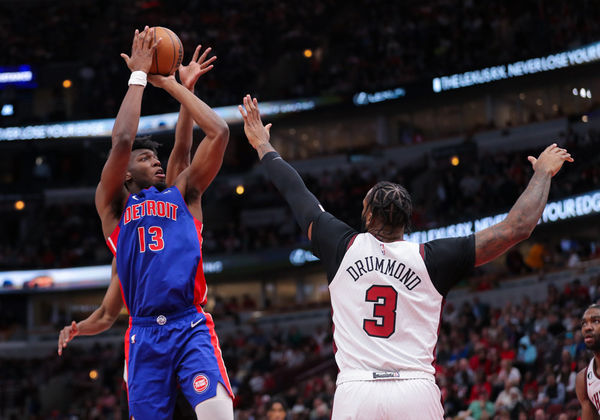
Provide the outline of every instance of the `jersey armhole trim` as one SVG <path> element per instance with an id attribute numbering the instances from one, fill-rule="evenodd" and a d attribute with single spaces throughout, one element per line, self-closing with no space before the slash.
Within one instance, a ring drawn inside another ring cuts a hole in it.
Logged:
<path id="1" fill-rule="evenodd" d="M 420 244 L 419 245 L 419 252 L 423 260 L 424 262 L 425 260 L 425 253 L 424 244 L 422 243 Z"/>
<path id="2" fill-rule="evenodd" d="M 351 239 L 350 239 L 346 248 L 346 251 L 352 246 L 355 240 L 358 235 L 359 234 L 354 234 Z"/>

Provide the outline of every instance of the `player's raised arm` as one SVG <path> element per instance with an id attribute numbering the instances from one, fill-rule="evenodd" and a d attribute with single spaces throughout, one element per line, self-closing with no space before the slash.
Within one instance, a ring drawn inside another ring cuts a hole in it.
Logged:
<path id="1" fill-rule="evenodd" d="M 78 335 L 96 335 L 112 327 L 122 309 L 123 303 L 121 296 L 118 274 L 116 268 L 116 262 L 114 257 L 112 263 L 111 281 L 101 304 L 89 317 L 77 323 L 74 321 L 69 325 L 65 326 L 59 333 L 58 346 L 58 356 L 62 355 L 63 348 L 67 347 L 67 343 Z"/>
<path id="2" fill-rule="evenodd" d="M 475 234 L 475 265 L 480 266 L 496 258 L 516 244 L 528 238 L 537 224 L 546 205 L 552 177 L 559 171 L 565 161 L 573 162 L 572 156 L 564 149 L 559 148 L 555 143 L 545 149 L 537 159 L 531 156 L 527 157 L 534 169 L 534 173 L 528 185 L 508 214 L 505 220 Z"/>
<path id="3" fill-rule="evenodd" d="M 244 130 L 249 142 L 256 151 L 271 180 L 289 204 L 303 232 L 311 238 L 312 223 L 323 211 L 322 207 L 317 199 L 306 187 L 302 179 L 294 168 L 282 159 L 269 142 L 271 123 L 263 127 L 257 100 L 246 95 L 243 100 L 244 106 L 238 107 L 244 121 Z"/>
<path id="4" fill-rule="evenodd" d="M 112 132 L 112 148 L 101 175 L 101 179 L 96 191 L 95 201 L 97 210 L 101 218 L 103 230 L 105 237 L 111 234 L 118 221 L 118 216 L 114 211 L 116 202 L 123 200 L 125 195 L 124 183 L 132 145 L 136 135 L 138 127 L 143 93 L 146 82 L 146 75 L 150 68 L 153 54 L 160 40 L 153 42 L 154 30 L 147 27 L 141 33 L 136 29 L 132 45 L 131 57 L 121 54 L 132 74 L 129 83 L 129 87 L 116 117 Z"/>
<path id="5" fill-rule="evenodd" d="M 173 76 L 166 77 L 153 74 L 149 79 L 152 84 L 165 90 L 190 112 L 192 118 L 204 132 L 206 136 L 197 149 L 189 168 L 183 171 L 176 180 L 175 184 L 184 195 L 189 205 L 193 205 L 210 184 L 218 172 L 222 164 L 224 154 L 229 138 L 229 129 L 225 121 L 205 103 L 182 85 L 176 81 Z M 193 213 L 197 216 L 199 209 L 190 207 Z"/>
<path id="6" fill-rule="evenodd" d="M 193 141 L 193 126 L 194 122 L 189 111 L 182 104 L 179 114 L 175 132 L 175 140 L 173 149 L 168 160 L 166 177 L 166 183 L 168 186 L 173 185 L 176 179 L 181 172 L 191 165 L 191 149 Z M 199 77 L 211 70 L 217 57 L 215 56 L 206 59 L 212 48 L 207 48 L 200 56 L 201 45 L 198 45 L 188 66 L 180 65 L 179 70 L 179 75 L 182 85 L 192 92 L 194 92 L 195 85 Z"/>

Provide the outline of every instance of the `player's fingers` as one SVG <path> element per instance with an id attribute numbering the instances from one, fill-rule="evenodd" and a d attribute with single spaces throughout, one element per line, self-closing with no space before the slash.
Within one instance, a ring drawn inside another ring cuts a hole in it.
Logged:
<path id="1" fill-rule="evenodd" d="M 252 104 L 253 102 L 254 111 L 258 120 L 260 120 L 260 112 L 257 99 L 255 98 L 253 98 Z"/>
<path id="2" fill-rule="evenodd" d="M 137 28 L 134 33 L 134 35 L 132 43 L 132 50 L 134 49 L 137 44 L 139 37 L 139 31 Z"/>
<path id="3" fill-rule="evenodd" d="M 121 53 L 120 55 L 124 60 L 127 63 L 128 62 L 130 58 L 127 54 Z"/>
<path id="4" fill-rule="evenodd" d="M 197 61 L 199 63 L 203 63 L 206 58 L 210 52 L 211 51 L 211 47 L 208 47 L 202 54 L 200 57 L 193 61 Z"/>
<path id="5" fill-rule="evenodd" d="M 151 46 L 150 48 L 153 52 L 156 49 L 161 42 L 162 40 L 162 38 L 158 38 Z"/>
<path id="6" fill-rule="evenodd" d="M 200 65 L 202 67 L 207 67 L 217 59 L 217 57 L 215 56 L 213 56 L 206 61 L 204 63 L 202 60 Z"/>
<path id="7" fill-rule="evenodd" d="M 248 117 L 252 117 L 251 106 L 250 96 L 248 95 L 246 95 L 243 100 L 244 107 L 246 111 Z"/>
<path id="8" fill-rule="evenodd" d="M 204 74 L 211 70 L 215 66 L 211 65 L 207 67 L 202 69 L 201 70 L 199 74 L 199 75 L 203 75 Z"/>
<path id="9" fill-rule="evenodd" d="M 251 96 L 248 94 L 247 94 L 244 99 L 245 107 L 248 114 L 251 114 L 252 112 L 252 103 Z"/>
<path id="10" fill-rule="evenodd" d="M 240 105 L 238 105 L 238 109 L 245 123 L 247 120 L 247 116 L 245 112 L 243 107 Z"/>
<path id="11" fill-rule="evenodd" d="M 141 48 L 144 48 L 145 46 L 147 34 L 149 33 L 147 26 L 146 26 L 144 30 L 141 32 L 140 32 L 138 37 L 139 39 L 139 43 Z"/>
<path id="12" fill-rule="evenodd" d="M 146 26 L 144 32 L 144 42 L 143 47 L 146 48 L 151 48 L 154 46 L 155 42 L 154 43 L 155 35 L 155 29 L 153 28 L 148 28 L 148 26 Z"/>
<path id="13" fill-rule="evenodd" d="M 265 127 L 265 128 L 270 135 L 270 130 L 272 126 L 271 122 L 270 124 L 269 122 Z"/>
<path id="14" fill-rule="evenodd" d="M 537 161 L 537 159 L 536 158 L 532 156 L 528 156 L 528 158 L 527 158 L 529 162 L 534 166 Z"/>
<path id="15" fill-rule="evenodd" d="M 190 64 L 196 61 L 197 61 L 200 49 L 201 49 L 201 44 L 199 44 L 196 48 L 193 54 L 193 56 L 190 62 Z"/>

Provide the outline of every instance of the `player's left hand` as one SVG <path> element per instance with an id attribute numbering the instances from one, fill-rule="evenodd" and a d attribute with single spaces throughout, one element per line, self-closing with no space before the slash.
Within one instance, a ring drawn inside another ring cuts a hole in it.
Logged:
<path id="1" fill-rule="evenodd" d="M 73 338 L 79 334 L 79 330 L 75 321 L 72 321 L 71 325 L 67 325 L 61 330 L 59 334 L 58 345 L 58 355 L 61 356 L 63 348 L 67 346 L 67 343 L 73 339 Z"/>
<path id="2" fill-rule="evenodd" d="M 200 53 L 202 46 L 198 45 L 195 50 L 192 58 L 190 62 L 187 66 L 181 64 L 179 68 L 179 76 L 182 85 L 192 92 L 199 77 L 210 71 L 214 67 L 212 63 L 218 58 L 215 55 L 207 59 L 207 57 L 211 50 L 209 46 L 200 56 Z"/>
<path id="3" fill-rule="evenodd" d="M 173 82 L 177 83 L 177 82 L 174 75 L 165 76 L 158 74 L 148 74 L 147 78 L 148 82 L 152 84 L 155 87 L 160 88 L 164 88 L 169 82 Z"/>
<path id="4" fill-rule="evenodd" d="M 272 125 L 270 123 L 264 126 L 262 122 L 258 105 L 257 99 L 252 97 L 248 94 L 243 99 L 244 106 L 239 105 L 238 109 L 244 121 L 244 131 L 249 141 L 253 148 L 257 149 L 262 145 L 269 143 L 270 137 L 270 129 Z"/>

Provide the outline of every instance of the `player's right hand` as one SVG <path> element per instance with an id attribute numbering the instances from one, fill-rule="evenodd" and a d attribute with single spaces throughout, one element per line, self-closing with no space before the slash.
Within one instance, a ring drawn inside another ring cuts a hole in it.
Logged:
<path id="1" fill-rule="evenodd" d="M 71 325 L 66 326 L 61 330 L 59 334 L 58 345 L 58 355 L 61 356 L 63 348 L 67 346 L 67 343 L 73 339 L 73 338 L 79 334 L 79 330 L 75 321 L 72 321 Z"/>
<path id="2" fill-rule="evenodd" d="M 572 162 L 574 161 L 570 154 L 564 149 L 559 147 L 554 143 L 546 148 L 537 159 L 532 156 L 528 156 L 528 159 L 536 172 L 540 171 L 548 173 L 553 177 L 560 169 L 565 161 Z"/>
<path id="3" fill-rule="evenodd" d="M 161 38 L 153 42 L 154 36 L 154 28 L 149 28 L 147 25 L 141 33 L 136 28 L 132 44 L 131 57 L 123 53 L 120 54 L 131 71 L 144 71 L 145 73 L 149 73 L 152 63 L 154 53 L 161 40 Z"/>

